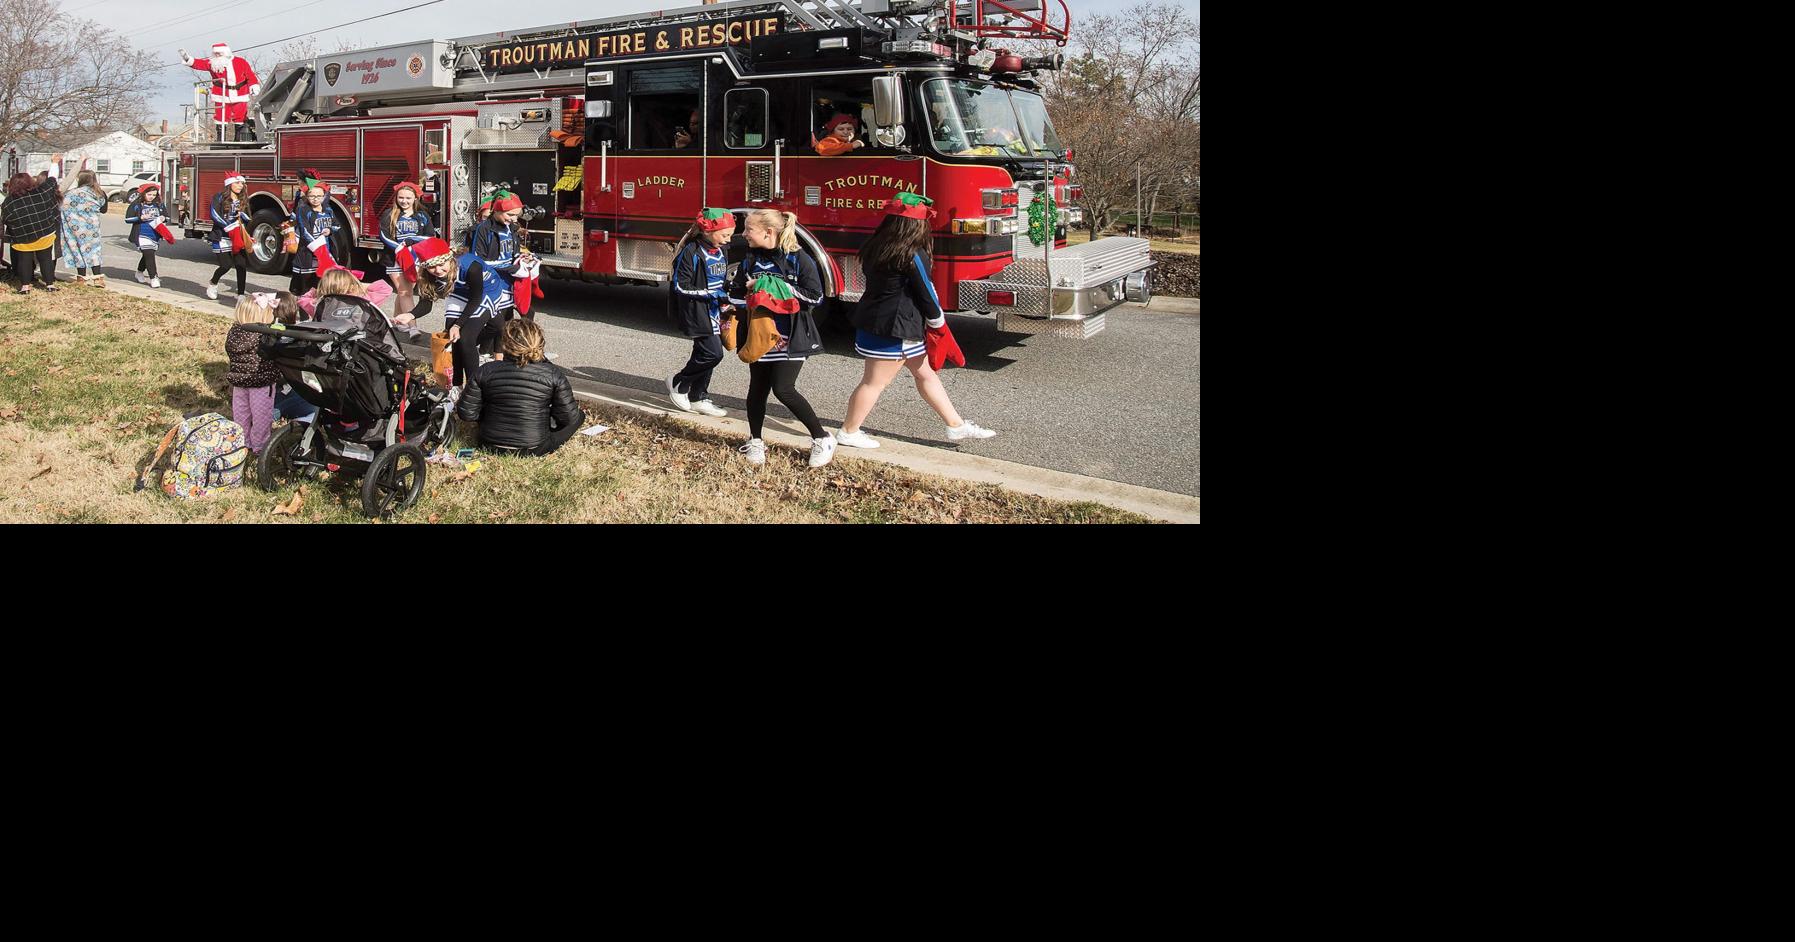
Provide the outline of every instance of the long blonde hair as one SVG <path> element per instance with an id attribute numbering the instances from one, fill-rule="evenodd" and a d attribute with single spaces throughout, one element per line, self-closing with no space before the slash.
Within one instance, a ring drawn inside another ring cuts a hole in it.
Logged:
<path id="1" fill-rule="evenodd" d="M 779 234 L 777 249 L 783 254 L 790 254 L 798 251 L 799 245 L 796 233 L 797 221 L 795 214 L 768 209 L 758 209 L 748 214 L 749 221 L 773 230 Z"/>
<path id="2" fill-rule="evenodd" d="M 320 276 L 316 294 L 320 298 L 333 294 L 346 295 L 367 298 L 367 290 L 357 277 L 348 270 L 337 268 L 326 272 Z"/>
<path id="3" fill-rule="evenodd" d="M 519 317 L 507 322 L 502 329 L 500 347 L 507 361 L 525 365 L 545 359 L 545 340 L 541 328 L 528 319 Z"/>

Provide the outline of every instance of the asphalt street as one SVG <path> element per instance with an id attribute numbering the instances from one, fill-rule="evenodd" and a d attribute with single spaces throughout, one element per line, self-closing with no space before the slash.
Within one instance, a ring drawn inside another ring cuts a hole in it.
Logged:
<path id="1" fill-rule="evenodd" d="M 967 358 L 966 368 L 948 368 L 940 375 L 952 401 L 964 417 L 1000 432 L 996 438 L 957 445 L 947 443 L 942 422 L 918 395 L 906 371 L 888 387 L 864 428 L 876 437 L 889 437 L 1200 497 L 1200 315 L 1124 305 L 1109 311 L 1106 329 L 1088 342 L 997 332 L 995 317 L 952 315 L 950 325 Z M 545 279 L 534 310 L 559 366 L 578 376 L 664 395 L 664 380 L 682 367 L 692 345 L 666 319 L 666 288 L 611 286 Z M 853 351 L 852 333 L 825 333 L 826 353 L 808 360 L 798 385 L 828 429 L 837 429 L 864 362 Z M 201 299 L 215 265 L 205 241 L 185 238 L 159 252 L 162 291 Z M 116 203 L 102 220 L 107 239 L 104 270 L 109 279 L 132 280 L 138 256 L 125 242 L 121 209 Z M 747 365 L 728 355 L 711 381 L 712 401 L 740 416 L 748 383 Z M 287 277 L 249 273 L 250 290 L 285 290 Z M 802 430 L 774 399 L 768 415 L 788 431 Z M 441 330 L 441 305 L 419 323 L 426 330 Z M 223 292 L 217 303 L 224 312 L 235 304 L 234 294 Z"/>

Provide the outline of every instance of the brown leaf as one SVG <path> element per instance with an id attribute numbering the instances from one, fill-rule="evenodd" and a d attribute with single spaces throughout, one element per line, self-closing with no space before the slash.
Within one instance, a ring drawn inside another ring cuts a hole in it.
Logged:
<path id="1" fill-rule="evenodd" d="M 50 460 L 48 453 L 39 453 L 37 456 L 37 463 L 40 465 L 48 465 Z"/>
<path id="2" fill-rule="evenodd" d="M 9 368 L 4 369 L 4 374 L 8 377 L 14 377 L 18 375 L 16 370 Z"/>
<path id="3" fill-rule="evenodd" d="M 235 520 L 237 516 L 237 508 L 232 507 L 227 509 L 220 519 L 223 522 L 231 522 Z"/>
<path id="4" fill-rule="evenodd" d="M 923 503 L 927 503 L 927 495 L 919 489 L 910 493 L 908 500 L 912 502 Z"/>
<path id="5" fill-rule="evenodd" d="M 508 511 L 495 511 L 488 514 L 490 519 L 500 519 L 508 516 Z"/>
<path id="6" fill-rule="evenodd" d="M 303 503 L 303 485 L 293 496 L 290 502 L 284 505 L 277 505 L 269 511 L 271 515 L 297 515 Z"/>
<path id="7" fill-rule="evenodd" d="M 55 468 L 46 465 L 42 469 L 32 476 L 27 480 L 34 480 L 47 474 L 52 472 Z"/>
<path id="8" fill-rule="evenodd" d="M 46 369 L 46 374 L 55 374 L 63 372 L 66 368 L 60 365 L 55 365 Z"/>
<path id="9" fill-rule="evenodd" d="M 0 409 L 0 418 L 11 419 L 18 417 L 19 413 L 15 408 L 9 407 L 4 409 Z"/>
<path id="10" fill-rule="evenodd" d="M 427 519 L 427 523 L 433 524 L 438 523 L 441 517 L 437 514 L 431 514 Z"/>

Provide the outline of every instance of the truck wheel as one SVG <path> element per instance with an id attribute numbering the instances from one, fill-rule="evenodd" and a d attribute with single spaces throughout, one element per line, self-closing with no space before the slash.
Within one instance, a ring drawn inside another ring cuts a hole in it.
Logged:
<path id="1" fill-rule="evenodd" d="M 248 255 L 248 266 L 251 270 L 264 274 L 284 274 L 291 258 L 281 250 L 282 239 L 279 227 L 285 216 L 274 209 L 263 209 L 253 213 L 250 235 L 251 240 Z"/>
<path id="2" fill-rule="evenodd" d="M 854 303 L 835 298 L 826 298 L 815 309 L 814 315 L 820 329 L 827 333 L 850 334 L 855 330 L 851 319 Z"/>

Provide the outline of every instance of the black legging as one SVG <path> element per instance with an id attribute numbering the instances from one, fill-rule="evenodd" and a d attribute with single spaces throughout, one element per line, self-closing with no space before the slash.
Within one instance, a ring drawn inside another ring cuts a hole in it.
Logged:
<path id="1" fill-rule="evenodd" d="M 224 274 L 234 266 L 236 274 L 236 284 L 237 292 L 240 296 L 245 292 L 246 282 L 246 253 L 240 250 L 227 253 L 214 253 L 218 261 L 218 265 L 211 279 L 211 285 L 217 285 Z"/>
<path id="2" fill-rule="evenodd" d="M 769 391 L 775 395 L 806 428 L 814 439 L 826 438 L 826 433 L 809 403 L 794 387 L 804 361 L 777 361 L 750 363 L 750 385 L 747 397 L 747 407 L 751 438 L 761 438 Z"/>
<path id="3" fill-rule="evenodd" d="M 34 251 L 25 251 L 14 249 L 13 254 L 22 286 L 32 284 L 34 261 L 41 278 L 46 284 L 53 283 L 55 262 L 51 247 Z"/>
<path id="4" fill-rule="evenodd" d="M 476 318 L 463 317 L 451 322 L 450 326 L 459 325 L 461 331 L 459 339 L 453 344 L 454 382 L 456 386 L 465 386 L 479 365 L 483 337 L 490 335 L 495 341 L 500 329 L 500 322 L 494 317 L 484 315 Z"/>
<path id="5" fill-rule="evenodd" d="M 551 430 L 547 438 L 542 441 L 536 448 L 525 450 L 521 454 L 537 456 L 545 456 L 557 450 L 579 431 L 583 414 L 576 412 L 576 419 L 567 426 L 556 427 L 554 416 L 550 417 Z"/>
<path id="6" fill-rule="evenodd" d="M 158 278 L 156 263 L 156 251 L 152 249 L 143 249 L 139 251 L 141 256 L 137 271 L 146 273 L 152 278 Z"/>

